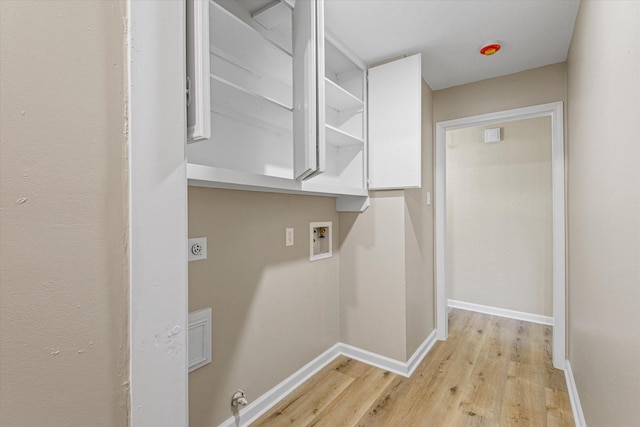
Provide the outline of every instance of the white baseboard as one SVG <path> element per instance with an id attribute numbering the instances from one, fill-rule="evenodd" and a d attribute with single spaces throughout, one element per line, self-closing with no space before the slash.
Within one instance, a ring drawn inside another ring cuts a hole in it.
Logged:
<path id="1" fill-rule="evenodd" d="M 340 347 L 340 343 L 333 346 L 307 364 L 290 376 L 255 400 L 247 406 L 241 409 L 233 416 L 229 418 L 220 425 L 220 427 L 233 427 L 246 426 L 256 420 L 298 387 L 341 354 Z"/>
<path id="2" fill-rule="evenodd" d="M 256 420 L 324 367 L 330 363 L 337 357 L 342 355 L 405 377 L 409 377 L 432 348 L 436 341 L 436 333 L 434 329 L 406 363 L 343 343 L 337 343 L 287 378 L 222 423 L 219 427 L 240 427 L 248 425 Z"/>
<path id="3" fill-rule="evenodd" d="M 529 313 L 506 309 L 459 301 L 448 299 L 448 306 L 465 310 L 472 311 L 503 317 L 530 322 L 553 326 L 554 321 L 553 317 Z"/>
<path id="4" fill-rule="evenodd" d="M 586 423 L 582 409 L 571 367 L 569 360 L 566 360 L 565 365 L 565 377 L 566 381 L 573 414 L 574 420 L 576 427 L 586 427 Z"/>
<path id="5" fill-rule="evenodd" d="M 340 343 L 341 353 L 345 356 L 384 370 L 406 377 L 406 364 L 397 360 L 353 346 L 344 343 Z"/>
<path id="6" fill-rule="evenodd" d="M 409 377 L 431 349 L 436 341 L 436 331 L 434 330 L 427 337 L 407 362 L 403 362 L 362 349 L 343 343 L 339 344 L 343 355 L 360 361 L 367 364 L 405 377 Z"/>
<path id="7" fill-rule="evenodd" d="M 407 373 L 406 377 L 410 377 L 418 366 L 426 356 L 431 350 L 434 345 L 437 341 L 437 331 L 433 330 L 426 338 L 423 342 L 418 348 L 407 362 Z"/>

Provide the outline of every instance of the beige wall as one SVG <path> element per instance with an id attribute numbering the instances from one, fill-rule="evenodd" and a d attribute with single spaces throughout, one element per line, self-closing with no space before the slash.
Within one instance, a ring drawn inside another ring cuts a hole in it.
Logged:
<path id="1" fill-rule="evenodd" d="M 340 213 L 340 296 L 341 336 L 342 342 L 401 361 L 406 360 L 405 270 L 405 200 L 403 191 L 379 191 L 372 193 L 370 207 L 363 213 Z"/>
<path id="2" fill-rule="evenodd" d="M 447 290 L 449 299 L 547 316 L 552 316 L 552 203 L 551 168 L 551 117 L 541 117 L 447 131 L 446 166 L 447 204 Z M 484 131 L 488 128 L 501 128 L 502 140 L 496 143 L 484 143 Z"/>
<path id="3" fill-rule="evenodd" d="M 426 206 L 426 192 L 433 192 L 432 95 L 431 89 L 423 82 L 422 93 L 423 138 L 422 157 L 422 189 L 371 192 L 371 206 L 362 214 L 340 213 L 340 273 L 341 335 L 343 342 L 401 361 L 407 361 L 434 328 L 433 231 L 433 206 Z"/>
<path id="4" fill-rule="evenodd" d="M 0 6 L 1 123 L 0 128 L 0 276 L 0 426 L 126 426 L 128 394 L 128 330 L 127 197 L 125 117 L 125 53 L 123 25 L 126 7 L 123 3 L 60 1 L 50 2 L 1 1 Z"/>
<path id="5" fill-rule="evenodd" d="M 208 260 L 189 262 L 189 312 L 212 306 L 213 313 L 212 338 L 212 363 L 189 374 L 190 426 L 195 427 L 217 425 L 232 415 L 229 403 L 232 394 L 239 388 L 246 392 L 251 402 L 339 341 L 338 230 L 333 231 L 333 258 L 309 262 L 309 222 L 332 221 L 334 227 L 339 227 L 334 198 L 288 195 L 189 187 L 189 237 L 208 237 Z M 295 246 L 285 247 L 285 230 L 288 226 L 295 228 Z"/>
<path id="6" fill-rule="evenodd" d="M 637 409 L 640 395 L 640 256 L 640 2 L 607 2 L 581 1 L 568 60 L 569 128 L 568 209 L 569 281 L 569 356 L 582 405 L 588 426 L 637 426 Z"/>
<path id="7" fill-rule="evenodd" d="M 407 248 L 406 253 L 406 327 L 407 331 L 406 350 L 407 358 L 411 357 L 425 339 L 435 329 L 434 234 L 434 215 L 433 204 L 426 205 L 427 191 L 433 199 L 433 183 L 434 179 L 433 168 L 434 163 L 433 158 L 434 149 L 433 138 L 433 112 L 432 89 L 422 80 L 422 188 L 405 191 L 405 242 Z"/>
<path id="8" fill-rule="evenodd" d="M 566 65 L 562 63 L 542 67 L 513 74 L 433 92 L 434 116 L 434 122 L 466 117 L 482 114 L 560 101 L 566 101 Z"/>

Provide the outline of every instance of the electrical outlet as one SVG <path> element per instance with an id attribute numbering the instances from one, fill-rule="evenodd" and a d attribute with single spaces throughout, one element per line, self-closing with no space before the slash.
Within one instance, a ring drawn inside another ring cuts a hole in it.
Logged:
<path id="1" fill-rule="evenodd" d="M 193 261 L 207 259 L 207 237 L 201 238 L 194 238 L 188 240 L 188 260 Z"/>
<path id="2" fill-rule="evenodd" d="M 286 228 L 285 237 L 285 245 L 288 246 L 293 246 L 294 244 L 294 228 Z"/>

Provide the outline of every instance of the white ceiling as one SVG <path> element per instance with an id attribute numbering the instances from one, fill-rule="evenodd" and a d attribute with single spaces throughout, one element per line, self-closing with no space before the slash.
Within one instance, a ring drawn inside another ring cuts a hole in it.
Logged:
<path id="1" fill-rule="evenodd" d="M 436 90 L 565 61 L 580 0 L 325 0 L 325 23 L 332 33 L 367 63 L 371 64 L 404 54 L 422 53 L 422 75 L 431 88 Z M 479 54 L 480 47 L 490 41 L 501 41 L 502 49 L 493 56 L 486 57 Z"/>

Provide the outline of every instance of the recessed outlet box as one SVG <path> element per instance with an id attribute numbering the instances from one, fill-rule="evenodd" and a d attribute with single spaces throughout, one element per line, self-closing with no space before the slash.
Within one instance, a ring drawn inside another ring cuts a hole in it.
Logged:
<path id="1" fill-rule="evenodd" d="M 207 259 L 207 237 L 201 238 L 194 238 L 188 240 L 188 261 L 193 261 Z"/>
<path id="2" fill-rule="evenodd" d="M 332 222 L 314 222 L 310 224 L 310 261 L 314 261 L 331 257 L 332 255 Z"/>

